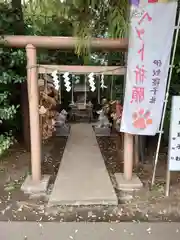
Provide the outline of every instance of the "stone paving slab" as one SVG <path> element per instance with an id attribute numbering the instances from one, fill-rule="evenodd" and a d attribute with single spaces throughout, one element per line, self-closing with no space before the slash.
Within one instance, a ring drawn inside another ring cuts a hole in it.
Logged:
<path id="1" fill-rule="evenodd" d="M 86 123 L 80 123 L 71 125 L 71 132 L 67 142 L 66 146 L 57 176 L 52 192 L 50 196 L 48 206 L 63 205 L 97 205 L 101 204 L 108 205 L 117 205 L 117 198 L 108 173 L 101 153 L 97 142 L 95 134 L 91 125 Z"/>
<path id="2" fill-rule="evenodd" d="M 50 223 L 26 222 L 0 222 L 0 239 L 5 240 L 69 240 L 120 240 L 120 239 L 127 240 L 138 240 L 142 239 L 151 240 L 170 240 L 168 239 L 176 240 L 180 239 L 180 223 Z"/>

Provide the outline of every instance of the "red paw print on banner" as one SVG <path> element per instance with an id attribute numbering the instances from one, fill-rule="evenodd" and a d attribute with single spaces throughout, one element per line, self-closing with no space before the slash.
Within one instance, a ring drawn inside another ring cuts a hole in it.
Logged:
<path id="1" fill-rule="evenodd" d="M 152 123 L 152 119 L 150 117 L 150 111 L 146 111 L 145 113 L 144 109 L 140 109 L 140 110 L 133 113 L 132 117 L 133 121 L 132 122 L 134 127 L 138 129 L 146 129 L 148 125 L 151 125 Z"/>

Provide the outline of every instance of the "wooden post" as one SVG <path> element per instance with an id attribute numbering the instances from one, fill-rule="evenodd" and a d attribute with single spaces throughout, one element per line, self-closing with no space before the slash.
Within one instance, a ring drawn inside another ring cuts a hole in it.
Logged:
<path id="1" fill-rule="evenodd" d="M 36 48 L 31 44 L 26 45 L 27 63 L 27 83 L 28 89 L 29 107 L 30 127 L 31 147 L 31 162 L 32 180 L 35 182 L 39 182 L 41 179 L 41 140 L 40 133 L 39 112 L 39 98 L 38 83 L 36 62 L 37 60 L 36 52 Z"/>
<path id="2" fill-rule="evenodd" d="M 135 167 L 138 167 L 139 163 L 139 137 L 140 136 L 136 135 L 134 137 L 134 163 Z"/>
<path id="3" fill-rule="evenodd" d="M 133 163 L 133 135 L 126 133 L 124 133 L 124 179 L 128 181 L 130 181 L 132 179 Z"/>

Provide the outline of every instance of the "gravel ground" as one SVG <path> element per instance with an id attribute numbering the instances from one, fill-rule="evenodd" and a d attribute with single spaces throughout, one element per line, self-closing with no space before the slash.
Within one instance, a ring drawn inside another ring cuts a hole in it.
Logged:
<path id="1" fill-rule="evenodd" d="M 179 176 L 176 172 L 172 174 L 171 189 L 171 193 L 169 198 L 164 197 L 165 174 L 166 168 L 165 162 L 166 158 L 166 153 L 161 153 L 160 158 L 160 163 L 157 170 L 157 179 L 155 187 L 150 192 L 149 184 L 152 174 L 151 156 L 146 157 L 147 163 L 142 166 L 140 166 L 137 173 L 143 182 L 144 186 L 140 191 L 134 193 L 133 198 L 128 201 L 124 202 L 119 201 L 119 205 L 115 207 L 109 206 L 81 206 L 77 207 L 67 206 L 62 206 L 51 209 L 47 209 L 46 206 L 59 166 L 66 143 L 66 138 L 60 137 L 62 138 L 52 138 L 43 146 L 44 160 L 42 164 L 42 170 L 44 174 L 48 174 L 52 175 L 48 193 L 40 198 L 30 198 L 22 193 L 20 189 L 21 184 L 28 173 L 30 160 L 30 154 L 23 150 L 21 146 L 17 146 L 10 150 L 8 154 L 1 160 L 0 165 L 0 221 L 35 221 L 39 222 L 44 221 L 79 221 L 98 222 L 143 221 L 179 221 L 180 217 L 180 189 Z M 97 140 L 104 158 L 105 163 L 111 178 L 112 182 L 115 188 L 114 173 L 122 172 L 123 163 L 121 159 L 118 159 L 116 150 L 115 137 L 98 137 Z M 116 192 L 119 199 L 122 193 L 116 189 Z"/>

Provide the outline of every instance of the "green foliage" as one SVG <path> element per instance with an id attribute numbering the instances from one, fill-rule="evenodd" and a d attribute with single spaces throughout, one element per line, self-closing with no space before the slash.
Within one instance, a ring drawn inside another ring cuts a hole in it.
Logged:
<path id="1" fill-rule="evenodd" d="M 19 83 L 22 83 L 24 80 L 23 74 L 20 75 L 20 69 L 22 68 L 22 64 L 24 64 L 25 58 L 24 52 L 21 50 L 13 50 L 9 48 L 2 47 L 0 49 L 0 133 L 1 131 L 0 138 L 0 155 L 4 153 L 4 151 L 8 149 L 14 140 L 13 134 L 19 126 L 19 124 L 16 117 L 19 112 L 19 106 L 18 102 L 19 94 Z M 14 12 L 8 4 L 0 4 L 0 8 L 1 16 L 0 23 L 1 35 L 6 34 L 14 34 L 13 25 L 14 21 L 18 21 L 18 17 Z"/>
<path id="2" fill-rule="evenodd" d="M 77 19 L 77 12 L 70 16 L 70 12 L 74 8 L 71 4 L 71 10 L 69 9 L 68 15 L 66 16 L 62 13 L 62 9 L 57 8 L 49 2 L 47 4 L 52 5 L 48 7 L 46 6 L 44 1 L 40 6 L 38 1 L 31 5 L 29 0 L 29 3 L 24 10 L 24 17 L 26 24 L 28 24 L 32 31 L 32 34 L 38 35 L 53 36 L 77 36 L 75 33 L 75 26 L 77 22 L 71 19 Z M 51 64 L 74 65 L 104 65 L 105 63 L 116 66 L 117 64 L 124 65 L 124 53 L 119 52 L 107 53 L 101 52 L 89 54 L 86 44 L 88 45 L 88 41 L 85 41 L 83 46 L 81 41 L 78 52 L 76 48 L 76 54 L 74 51 L 50 50 L 38 49 L 39 62 L 43 64 Z M 116 19 L 123 17 L 119 14 L 122 13 L 124 18 L 127 14 L 127 7 L 123 8 L 123 6 L 119 7 L 115 6 L 116 10 L 115 12 L 109 10 L 105 4 L 103 4 L 104 11 L 100 6 L 97 10 L 101 12 L 101 17 L 100 15 L 97 19 L 95 15 L 94 17 L 96 20 L 96 25 L 93 30 L 92 35 L 94 37 L 98 37 L 107 36 L 107 31 L 109 31 L 109 36 L 114 37 L 119 37 L 122 33 L 123 29 L 126 30 L 126 28 L 121 28 L 120 22 Z M 121 97 L 122 99 L 123 85 L 123 81 L 120 77 L 114 76 L 114 93 L 117 92 L 116 87 L 121 93 Z M 111 83 L 112 76 L 104 76 L 108 84 Z M 112 24 L 109 23 L 112 21 L 119 26 L 114 28 L 114 34 Z M 80 76 L 80 82 L 83 83 L 84 81 L 84 76 Z M 107 14 L 109 16 L 109 20 L 106 19 Z M 86 27 L 90 27 L 89 26 L 85 21 Z M 108 29 L 108 23 L 110 28 L 112 29 Z M 68 4 L 67 0 L 65 4 Z M 81 39 L 82 40 L 81 36 L 78 35 Z M 106 94 L 109 96 L 111 94 Z M 35 4 L 38 3 L 38 6 Z M 38 9 L 41 8 L 41 11 Z M 98 12 L 95 13 L 98 15 Z M 126 7 L 126 1 L 125 4 Z"/>
<path id="3" fill-rule="evenodd" d="M 1 134 L 0 137 L 0 157 L 12 144 L 14 139 L 10 134 L 10 133 L 6 134 Z"/>
<path id="4" fill-rule="evenodd" d="M 64 0 L 66 1 L 54 0 L 53 2 L 48 0 L 30 0 L 24 3 L 24 13 L 31 16 L 32 21 L 36 22 L 36 16 L 41 15 L 46 16 L 46 21 L 49 22 L 49 16 L 55 16 L 59 22 L 60 25 L 62 21 L 69 21 L 73 28 L 73 35 L 80 39 L 77 43 L 76 49 L 76 53 L 79 54 L 88 55 L 90 50 L 89 47 L 89 42 L 92 37 L 103 37 L 107 35 L 114 38 L 120 38 L 125 36 L 127 32 L 128 22 L 128 5 L 129 1 L 125 0 L 118 0 L 114 1 L 108 0 L 88 0 L 84 1 L 80 0 Z M 42 18 L 39 18 L 38 26 L 42 25 Z"/>

